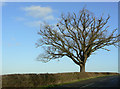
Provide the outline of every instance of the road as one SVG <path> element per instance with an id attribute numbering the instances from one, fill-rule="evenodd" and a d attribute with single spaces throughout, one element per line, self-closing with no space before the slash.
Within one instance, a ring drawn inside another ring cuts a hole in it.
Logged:
<path id="1" fill-rule="evenodd" d="M 113 75 L 115 76 L 110 76 L 102 77 L 91 79 L 81 81 L 69 84 L 67 84 L 59 86 L 53 88 L 49 88 L 52 89 L 67 88 L 80 89 L 105 89 L 103 88 L 107 89 L 105 88 L 110 89 L 120 89 L 120 75 Z"/>

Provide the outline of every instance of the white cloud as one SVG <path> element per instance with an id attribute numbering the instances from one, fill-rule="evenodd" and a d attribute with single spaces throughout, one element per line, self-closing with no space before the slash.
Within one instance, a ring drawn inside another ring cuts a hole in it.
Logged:
<path id="1" fill-rule="evenodd" d="M 28 22 L 25 24 L 31 27 L 40 27 L 41 23 L 42 24 L 44 23 L 40 21 L 30 21 L 32 22 Z"/>
<path id="2" fill-rule="evenodd" d="M 40 27 L 40 24 L 43 24 L 42 20 L 43 21 L 47 21 L 48 20 L 49 21 L 54 20 L 54 17 L 52 13 L 53 13 L 53 12 L 52 8 L 48 7 L 34 6 L 26 6 L 28 7 L 24 7 L 21 9 L 25 11 L 27 16 L 29 16 L 34 17 L 32 18 L 36 20 L 32 21 L 28 20 L 30 21 L 25 23 L 25 24 L 31 27 Z M 20 21 L 25 19 L 22 18 L 15 18 Z"/>
<path id="3" fill-rule="evenodd" d="M 17 17 L 16 20 L 19 21 L 24 21 L 26 19 L 22 17 Z"/>
<path id="4" fill-rule="evenodd" d="M 30 6 L 28 7 L 24 7 L 23 10 L 26 11 L 27 15 L 31 16 L 35 18 L 39 18 L 45 20 L 53 20 L 54 18 L 52 14 L 53 11 L 52 8 L 48 7 L 34 6 Z"/>
<path id="5" fill-rule="evenodd" d="M 47 16 L 43 19 L 48 20 L 53 20 L 55 18 L 51 15 Z"/>
<path id="6" fill-rule="evenodd" d="M 4 2 L 0 2 L 0 7 L 5 6 L 7 4 Z"/>
<path id="7" fill-rule="evenodd" d="M 10 47 L 14 47 L 22 45 L 21 44 L 17 42 L 15 43 L 8 43 L 7 46 Z"/>

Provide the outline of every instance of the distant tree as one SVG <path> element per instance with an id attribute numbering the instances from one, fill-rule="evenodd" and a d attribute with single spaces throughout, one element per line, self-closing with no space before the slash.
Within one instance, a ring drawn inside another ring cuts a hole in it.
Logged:
<path id="1" fill-rule="evenodd" d="M 117 44 L 120 40 L 120 38 L 119 40 L 120 35 L 115 34 L 115 31 L 118 29 L 114 29 L 109 35 L 108 30 L 109 26 L 105 26 L 107 23 L 110 17 L 108 14 L 108 16 L 105 20 L 103 17 L 103 16 L 96 18 L 91 12 L 86 9 L 83 8 L 78 14 L 74 13 L 70 14 L 69 12 L 67 15 L 62 14 L 60 19 L 56 25 L 43 24 L 38 34 L 41 35 L 40 38 L 36 44 L 38 46 L 36 47 L 43 46 L 45 50 L 45 53 L 38 56 L 38 59 L 41 59 L 41 61 L 47 62 L 51 60 L 52 59 L 63 58 L 61 57 L 66 56 L 73 60 L 74 63 L 80 66 L 80 72 L 85 72 L 85 64 L 89 56 L 94 52 L 99 49 L 103 49 L 109 51 L 111 51 L 108 49 L 104 47 L 112 45 L 117 46 L 119 45 Z"/>

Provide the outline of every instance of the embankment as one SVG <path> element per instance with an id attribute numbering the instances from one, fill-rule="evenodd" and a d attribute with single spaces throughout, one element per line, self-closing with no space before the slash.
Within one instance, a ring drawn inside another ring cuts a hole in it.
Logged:
<path id="1" fill-rule="evenodd" d="M 77 72 L 73 72 L 71 73 L 65 73 L 49 74 L 19 74 L 3 75 L 2 78 L 2 87 L 39 87 L 55 84 L 59 84 L 69 82 L 71 82 L 75 80 L 83 79 L 93 77 L 95 77 L 109 75 L 117 75 L 117 73 L 110 73 L 104 72 L 106 73 L 90 72 L 81 73 Z"/>

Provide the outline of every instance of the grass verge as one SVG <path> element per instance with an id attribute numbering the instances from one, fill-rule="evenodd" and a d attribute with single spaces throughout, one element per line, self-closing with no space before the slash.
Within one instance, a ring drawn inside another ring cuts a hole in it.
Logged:
<path id="1" fill-rule="evenodd" d="M 48 88 L 57 87 L 57 86 L 65 85 L 65 84 L 71 84 L 71 83 L 79 82 L 84 80 L 94 79 L 94 78 L 102 78 L 102 77 L 106 77 L 106 76 L 113 76 L 113 75 L 103 75 L 103 76 L 97 76 L 97 77 L 89 77 L 89 78 L 85 78 L 85 79 L 78 79 L 78 80 L 74 80 L 70 82 L 66 82 L 67 83 L 53 84 L 53 85 L 42 86 L 38 88 L 31 88 L 31 89 L 48 89 Z M 115 76 L 115 75 L 114 76 Z"/>

